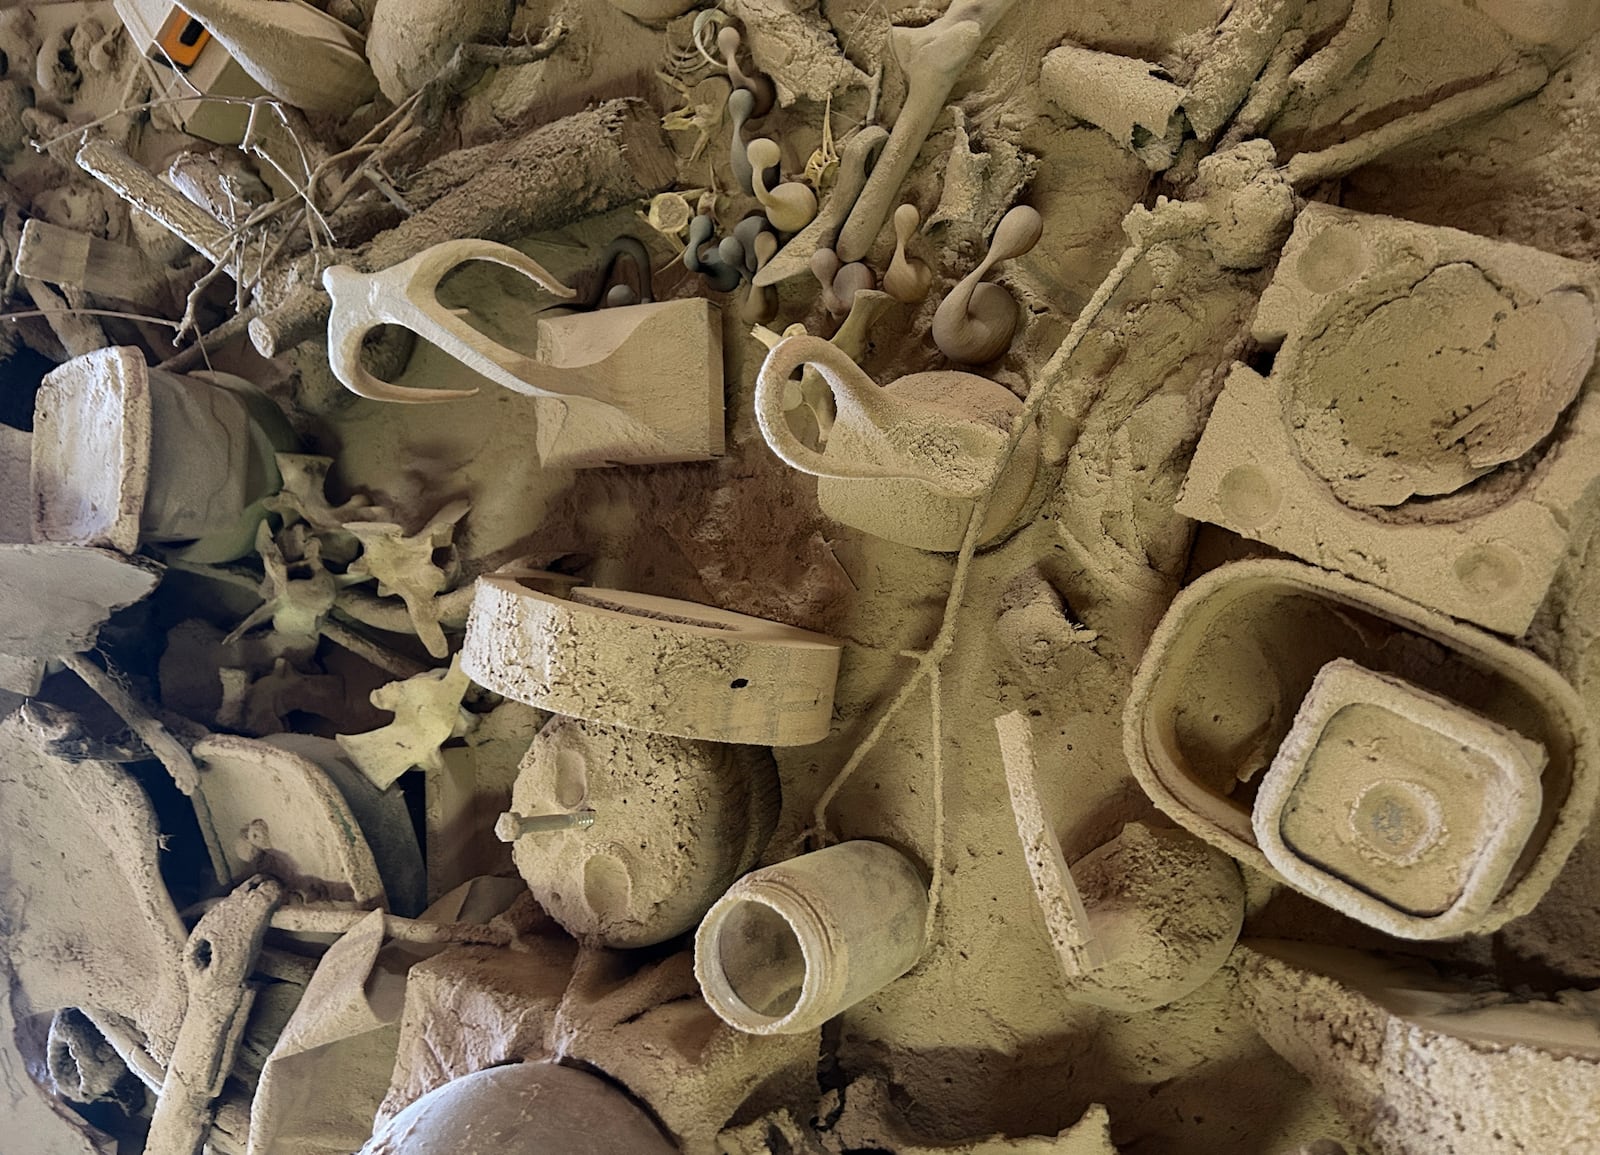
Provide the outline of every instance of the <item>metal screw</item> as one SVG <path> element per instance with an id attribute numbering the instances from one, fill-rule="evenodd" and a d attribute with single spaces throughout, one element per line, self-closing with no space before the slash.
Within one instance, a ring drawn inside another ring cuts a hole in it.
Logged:
<path id="1" fill-rule="evenodd" d="M 525 835 L 571 829 L 586 829 L 595 823 L 595 813 L 592 809 L 572 812 L 528 816 L 512 812 L 502 812 L 493 830 L 500 841 L 510 843 Z"/>

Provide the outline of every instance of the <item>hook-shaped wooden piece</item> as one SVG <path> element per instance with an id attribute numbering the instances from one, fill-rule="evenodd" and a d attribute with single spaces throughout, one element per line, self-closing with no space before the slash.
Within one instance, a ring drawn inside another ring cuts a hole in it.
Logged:
<path id="1" fill-rule="evenodd" d="M 430 389 L 396 385 L 379 379 L 361 365 L 362 347 L 369 332 L 385 324 L 400 325 L 441 346 L 483 350 L 469 366 L 508 388 L 527 393 L 538 392 L 518 378 L 510 366 L 521 364 L 526 358 L 493 342 L 437 301 L 437 289 L 447 274 L 472 260 L 495 263 L 521 273 L 547 292 L 564 299 L 576 294 L 531 258 L 511 247 L 484 240 L 467 238 L 436 245 L 406 261 L 377 273 L 364 274 L 344 265 L 329 267 L 322 278 L 332 303 L 328 326 L 329 364 L 338 379 L 351 391 L 369 399 L 401 403 L 433 403 L 473 396 L 477 389 Z"/>

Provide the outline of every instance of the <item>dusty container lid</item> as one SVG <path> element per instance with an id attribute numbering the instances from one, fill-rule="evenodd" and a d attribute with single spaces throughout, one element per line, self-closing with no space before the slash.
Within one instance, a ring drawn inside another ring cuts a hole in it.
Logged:
<path id="1" fill-rule="evenodd" d="M 1262 783 L 1251 820 L 1264 855 L 1291 885 L 1367 924 L 1412 938 L 1433 938 L 1471 931 L 1503 888 L 1538 821 L 1542 800 L 1540 777 L 1548 757 L 1542 747 L 1469 710 L 1396 677 L 1378 674 L 1340 658 L 1321 669 Z"/>
<path id="2" fill-rule="evenodd" d="M 34 537 L 38 541 L 109 547 L 129 554 L 138 548 L 141 515 L 148 487 L 152 432 L 149 372 L 140 351 L 130 346 L 101 349 L 71 360 L 45 376 L 35 402 L 31 465 Z"/>

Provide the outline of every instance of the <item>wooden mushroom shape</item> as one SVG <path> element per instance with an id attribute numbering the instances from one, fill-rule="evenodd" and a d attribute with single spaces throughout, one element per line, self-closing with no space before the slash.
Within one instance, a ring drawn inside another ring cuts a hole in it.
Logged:
<path id="1" fill-rule="evenodd" d="M 996 263 L 1023 255 L 1034 247 L 1042 234 L 1042 219 L 1036 209 L 1019 205 L 1008 212 L 997 227 L 984 260 L 961 281 L 939 305 L 932 324 L 932 337 L 942 353 L 953 361 L 969 364 L 984 364 L 1002 355 L 1010 345 L 1018 322 L 1018 305 L 1005 288 L 982 280 Z"/>

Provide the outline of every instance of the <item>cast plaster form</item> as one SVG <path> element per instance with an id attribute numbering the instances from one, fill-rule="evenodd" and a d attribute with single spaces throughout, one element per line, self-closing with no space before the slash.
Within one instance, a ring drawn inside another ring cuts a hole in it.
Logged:
<path id="1" fill-rule="evenodd" d="M 1267 860 L 1294 886 L 1399 937 L 1441 937 L 1472 930 L 1503 889 L 1540 817 L 1545 751 L 1535 742 L 1397 678 L 1373 673 L 1347 660 L 1335 659 L 1318 672 L 1261 784 L 1252 813 L 1252 828 Z"/>
<path id="2" fill-rule="evenodd" d="M 523 835 L 512 843 L 516 866 L 540 904 L 579 940 L 620 948 L 652 945 L 690 929 L 727 887 L 756 864 L 778 819 L 778 777 L 768 750 L 699 741 L 556 717 L 537 735 L 522 762 L 511 799 L 513 813 L 528 815 L 594 811 L 594 826 Z"/>
<path id="3" fill-rule="evenodd" d="M 1596 334 L 1591 268 L 1503 242 L 1313 204 L 1304 209 L 1253 324 L 1256 340 L 1281 343 L 1269 378 L 1237 365 L 1216 404 L 1178 501 L 1179 510 L 1472 622 L 1515 636 L 1526 630 L 1566 551 L 1571 513 L 1600 472 L 1600 400 L 1589 380 Z M 1434 318 L 1448 318 L 1449 334 L 1434 331 Z"/>
<path id="4" fill-rule="evenodd" d="M 1350 659 L 1380 673 L 1395 674 L 1545 748 L 1541 814 L 1505 886 L 1469 927 L 1484 934 L 1533 909 L 1586 830 L 1600 786 L 1594 725 L 1571 686 L 1534 655 L 1377 588 L 1290 561 L 1254 560 L 1223 566 L 1190 585 L 1173 602 L 1143 656 L 1124 714 L 1124 749 L 1135 778 L 1161 809 L 1192 832 L 1256 870 L 1281 878 L 1257 843 L 1249 806 L 1236 797 L 1275 756 L 1315 675 L 1330 659 Z M 1388 919 L 1383 927 L 1394 933 L 1414 924 Z"/>

